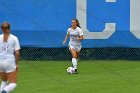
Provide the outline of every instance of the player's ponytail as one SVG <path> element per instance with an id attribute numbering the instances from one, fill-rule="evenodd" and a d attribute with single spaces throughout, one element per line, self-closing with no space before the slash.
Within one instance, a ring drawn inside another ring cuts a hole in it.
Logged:
<path id="1" fill-rule="evenodd" d="M 78 20 L 78 19 L 75 18 L 71 20 L 73 20 L 76 21 L 77 25 L 77 27 L 81 28 L 80 24 Z"/>

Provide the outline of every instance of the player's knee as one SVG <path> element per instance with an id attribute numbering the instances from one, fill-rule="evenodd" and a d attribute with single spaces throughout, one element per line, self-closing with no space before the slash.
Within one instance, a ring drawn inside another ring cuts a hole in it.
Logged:
<path id="1" fill-rule="evenodd" d="M 72 58 L 76 58 L 77 60 L 77 55 L 76 54 L 72 56 L 74 57 Z"/>
<path id="2" fill-rule="evenodd" d="M 2 81 L 7 81 L 7 77 L 6 76 L 1 74 L 1 77 Z"/>

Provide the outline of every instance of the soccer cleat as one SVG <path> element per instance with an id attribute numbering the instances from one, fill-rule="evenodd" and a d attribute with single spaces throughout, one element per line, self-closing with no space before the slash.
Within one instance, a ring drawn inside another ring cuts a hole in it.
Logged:
<path id="1" fill-rule="evenodd" d="M 76 70 L 75 68 L 75 73 L 73 74 L 78 74 L 77 68 Z"/>

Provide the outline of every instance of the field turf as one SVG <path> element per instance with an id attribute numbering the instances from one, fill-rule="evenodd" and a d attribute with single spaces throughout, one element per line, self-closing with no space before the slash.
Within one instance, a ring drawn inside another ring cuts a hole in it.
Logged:
<path id="1" fill-rule="evenodd" d="M 64 61 L 52 61 L 54 62 L 48 61 L 21 61 L 20 64 L 20 68 L 18 80 L 18 85 L 16 89 L 11 93 L 139 93 L 140 91 L 140 62 L 136 61 L 126 61 L 122 60 L 114 61 L 92 60 L 94 61 L 82 61 L 78 63 L 79 73 L 79 74 L 74 75 L 70 75 L 66 74 L 66 71 L 67 67 L 71 66 L 71 62 L 69 60 L 68 62 Z"/>

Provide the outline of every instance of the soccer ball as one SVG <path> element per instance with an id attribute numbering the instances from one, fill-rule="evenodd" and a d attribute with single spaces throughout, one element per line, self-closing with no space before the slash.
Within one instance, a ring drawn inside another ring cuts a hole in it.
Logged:
<path id="1" fill-rule="evenodd" d="M 72 67 L 68 67 L 67 69 L 67 73 L 70 74 L 74 74 L 75 73 L 75 69 Z"/>

